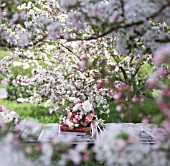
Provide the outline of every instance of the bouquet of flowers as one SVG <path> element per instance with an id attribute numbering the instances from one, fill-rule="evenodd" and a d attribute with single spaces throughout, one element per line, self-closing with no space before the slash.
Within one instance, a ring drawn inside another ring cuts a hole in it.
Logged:
<path id="1" fill-rule="evenodd" d="M 16 112 L 14 111 L 12 111 L 2 106 L 0 106 L 0 124 L 3 125 L 3 124 L 7 126 L 10 126 L 14 124 L 15 125 L 17 125 L 19 121 L 19 118 Z"/>
<path id="2" fill-rule="evenodd" d="M 74 103 L 73 107 L 67 107 L 66 110 L 66 115 L 62 115 L 60 118 L 61 124 L 61 126 L 68 126 L 66 127 L 67 128 L 61 127 L 61 131 L 66 129 L 67 130 L 66 128 L 71 129 L 69 130 L 78 128 L 81 129 L 84 127 L 85 130 L 85 127 L 90 127 L 90 125 L 93 119 L 95 119 L 97 116 L 94 110 L 92 103 L 91 104 L 88 100 L 84 101 L 80 100 Z M 76 131 L 78 131 L 77 129 Z"/>

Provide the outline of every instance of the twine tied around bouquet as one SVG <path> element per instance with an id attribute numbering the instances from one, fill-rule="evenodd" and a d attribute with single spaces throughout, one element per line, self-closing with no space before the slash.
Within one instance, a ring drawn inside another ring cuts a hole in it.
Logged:
<path id="1" fill-rule="evenodd" d="M 95 138 L 94 137 L 98 138 L 99 136 L 99 131 L 102 132 L 103 132 L 99 125 L 99 124 L 97 120 L 93 120 L 91 123 L 91 138 Z"/>

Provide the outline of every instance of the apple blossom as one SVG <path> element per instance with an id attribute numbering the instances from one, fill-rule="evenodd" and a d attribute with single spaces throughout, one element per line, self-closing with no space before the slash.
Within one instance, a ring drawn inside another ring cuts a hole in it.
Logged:
<path id="1" fill-rule="evenodd" d="M 7 123 L 11 123 L 13 120 L 13 116 L 11 114 L 7 114 L 5 115 L 4 116 L 4 121 L 7 125 Z"/>

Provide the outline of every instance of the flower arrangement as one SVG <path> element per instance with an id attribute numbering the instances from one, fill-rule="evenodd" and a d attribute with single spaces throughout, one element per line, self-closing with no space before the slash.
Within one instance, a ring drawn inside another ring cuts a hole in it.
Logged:
<path id="1" fill-rule="evenodd" d="M 12 111 L 8 109 L 3 106 L 0 106 L 0 122 L 6 125 L 12 124 L 17 125 L 19 121 L 19 118 L 16 112 L 14 111 Z"/>
<path id="2" fill-rule="evenodd" d="M 90 127 L 90 125 L 93 119 L 94 119 L 98 116 L 97 115 L 94 110 L 93 106 L 91 102 L 87 100 L 85 101 L 79 100 L 74 103 L 73 107 L 67 107 L 66 110 L 67 113 L 66 116 L 62 115 L 61 116 L 60 118 L 61 124 L 69 127 L 69 129 L 72 129 L 80 127 Z"/>

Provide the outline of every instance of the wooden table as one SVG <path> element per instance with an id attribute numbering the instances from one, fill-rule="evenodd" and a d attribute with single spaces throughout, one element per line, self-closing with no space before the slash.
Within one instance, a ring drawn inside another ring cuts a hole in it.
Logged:
<path id="1" fill-rule="evenodd" d="M 54 138 L 58 135 L 74 135 L 75 137 L 73 144 L 82 143 L 87 142 L 85 143 L 92 144 L 94 143 L 94 138 L 90 138 L 90 133 L 88 134 L 79 134 L 75 133 L 59 132 L 59 124 L 55 123 L 51 123 L 49 124 L 38 124 L 32 129 L 34 130 L 29 130 L 29 128 L 20 129 L 20 130 L 15 137 L 20 138 L 22 143 L 39 143 L 43 141 L 49 140 Z M 110 130 L 110 129 L 114 131 L 115 129 L 119 129 L 121 131 L 127 131 L 135 136 L 139 143 L 147 143 L 151 144 L 156 142 L 156 136 L 155 131 L 157 127 L 154 126 L 154 125 L 138 123 L 137 124 L 131 123 L 119 123 L 121 124 L 115 123 L 107 123 L 106 126 L 105 130 Z M 34 135 L 34 138 L 28 138 L 29 135 Z M 166 132 L 162 129 L 159 129 L 163 132 L 162 133 Z"/>

